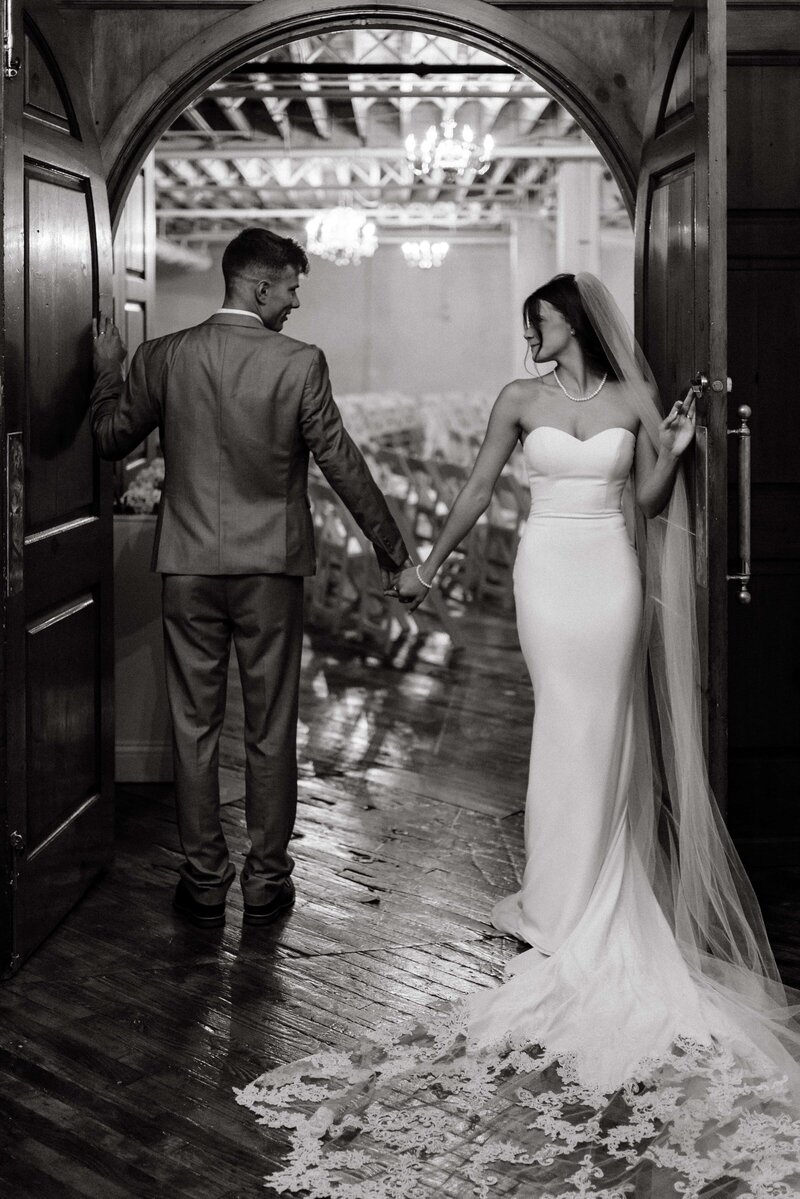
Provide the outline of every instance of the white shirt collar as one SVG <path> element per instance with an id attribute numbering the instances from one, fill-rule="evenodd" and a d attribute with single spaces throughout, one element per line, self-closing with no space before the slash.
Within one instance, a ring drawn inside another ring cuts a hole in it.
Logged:
<path id="1" fill-rule="evenodd" d="M 256 314 L 251 311 L 234 308 L 220 307 L 222 308 L 217 309 L 213 315 L 222 314 L 234 314 L 248 316 L 259 321 L 261 324 L 261 318 Z"/>

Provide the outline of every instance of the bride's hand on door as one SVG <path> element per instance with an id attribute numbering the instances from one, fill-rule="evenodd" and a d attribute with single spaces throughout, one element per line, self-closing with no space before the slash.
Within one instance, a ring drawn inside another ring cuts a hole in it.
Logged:
<path id="1" fill-rule="evenodd" d="M 687 400 L 676 401 L 659 427 L 659 437 L 661 450 L 676 457 L 681 456 L 691 443 L 695 435 L 696 404 L 694 394 Z"/>

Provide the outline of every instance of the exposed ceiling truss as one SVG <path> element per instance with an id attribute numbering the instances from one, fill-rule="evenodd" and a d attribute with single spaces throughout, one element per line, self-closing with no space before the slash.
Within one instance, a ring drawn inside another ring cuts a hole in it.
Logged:
<path id="1" fill-rule="evenodd" d="M 226 239 L 243 222 L 271 224 L 297 236 L 312 212 L 345 202 L 368 210 L 381 231 L 395 229 L 503 230 L 519 209 L 551 211 L 561 162 L 600 159 L 598 151 L 566 110 L 537 84 L 494 56 L 461 43 L 415 31 L 354 29 L 296 42 L 235 70 L 189 107 L 163 136 L 155 149 L 159 235 L 176 242 Z M 404 143 L 409 134 L 419 139 L 429 127 L 449 119 L 471 127 L 478 140 L 491 133 L 495 142 L 490 170 L 449 183 L 442 177 L 419 181 L 406 160 Z M 628 226 L 622 202 L 608 172 L 602 173 L 601 208 L 603 224 Z"/>

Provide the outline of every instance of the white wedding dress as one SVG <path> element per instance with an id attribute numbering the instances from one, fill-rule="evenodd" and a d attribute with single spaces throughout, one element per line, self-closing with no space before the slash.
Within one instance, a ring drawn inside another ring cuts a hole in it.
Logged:
<path id="1" fill-rule="evenodd" d="M 507 1195 L 554 1199 L 769 1197 L 800 1195 L 800 1127 L 796 1119 L 798 1097 L 775 1061 L 782 1053 L 725 986 L 691 966 L 658 903 L 631 833 L 629 802 L 639 743 L 636 695 L 643 592 L 639 564 L 620 508 L 636 445 L 631 431 L 612 427 L 584 441 L 545 425 L 524 440 L 533 503 L 514 569 L 519 636 L 534 686 L 535 710 L 525 828 L 527 862 L 520 891 L 496 904 L 491 921 L 531 947 L 511 962 L 502 985 L 481 990 L 400 1037 L 394 1028 L 356 1053 L 330 1052 L 272 1071 L 236 1094 L 267 1125 L 292 1130 L 288 1164 L 266 1180 L 276 1193 L 364 1199 Z"/>
<path id="2" fill-rule="evenodd" d="M 619 888 L 625 857 L 625 814 L 631 764 L 633 672 L 642 612 L 642 588 L 637 556 L 630 541 L 621 510 L 621 496 L 630 471 L 635 438 L 626 428 L 610 428 L 582 442 L 556 427 L 543 426 L 528 434 L 524 448 L 531 489 L 531 512 L 516 557 L 514 583 L 519 639 L 531 675 L 536 706 L 525 822 L 526 867 L 521 892 L 494 907 L 493 924 L 548 955 L 559 949 L 585 916 Z"/>

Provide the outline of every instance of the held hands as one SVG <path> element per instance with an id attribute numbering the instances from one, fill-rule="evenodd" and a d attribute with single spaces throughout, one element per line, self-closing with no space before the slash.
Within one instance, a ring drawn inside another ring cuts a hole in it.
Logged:
<path id="1" fill-rule="evenodd" d="M 94 363 L 95 371 L 120 366 L 127 356 L 127 349 L 123 343 L 119 330 L 110 318 L 106 317 L 100 319 L 99 324 L 97 319 L 93 319 L 92 326 L 94 346 Z"/>
<path id="2" fill-rule="evenodd" d="M 389 577 L 387 571 L 384 580 L 384 595 L 390 598 L 395 598 L 408 607 L 409 612 L 415 611 L 426 597 L 429 589 L 420 579 L 414 566 L 409 565 Z M 386 584 L 388 576 L 389 586 Z"/>
<path id="3" fill-rule="evenodd" d="M 696 402 L 693 392 L 688 399 L 680 400 L 675 403 L 659 426 L 659 437 L 661 450 L 677 458 L 685 451 L 695 436 L 695 414 Z"/>

